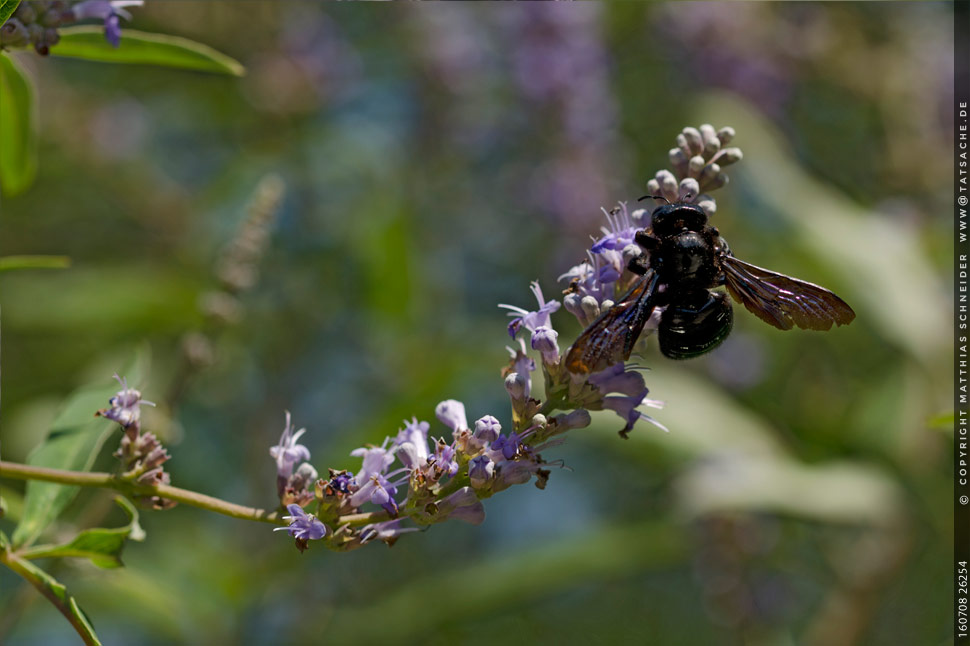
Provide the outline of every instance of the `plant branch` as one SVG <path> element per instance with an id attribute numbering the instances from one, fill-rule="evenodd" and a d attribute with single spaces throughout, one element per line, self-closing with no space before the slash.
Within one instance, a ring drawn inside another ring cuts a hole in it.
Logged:
<path id="1" fill-rule="evenodd" d="M 121 479 L 109 473 L 72 471 L 40 467 L 4 461 L 0 461 L 0 477 L 25 480 L 38 480 L 68 485 L 109 488 L 117 490 L 132 497 L 155 496 L 236 518 L 264 522 L 277 525 L 285 525 L 277 512 L 240 505 L 193 491 L 163 484 L 145 486 Z"/>
<path id="2" fill-rule="evenodd" d="M 0 561 L 31 584 L 61 612 L 88 646 L 100 646 L 100 641 L 96 638 L 90 625 L 85 623 L 76 606 L 72 607 L 74 600 L 61 585 L 33 565 L 4 549 L 0 549 Z"/>

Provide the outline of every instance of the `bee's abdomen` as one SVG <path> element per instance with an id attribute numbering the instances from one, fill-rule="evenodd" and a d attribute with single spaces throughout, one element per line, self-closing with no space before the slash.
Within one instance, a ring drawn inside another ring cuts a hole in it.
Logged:
<path id="1" fill-rule="evenodd" d="M 686 359 L 696 357 L 709 351 L 721 343 L 730 333 L 733 323 L 733 315 L 730 303 L 723 293 L 704 290 L 700 291 L 685 292 L 676 300 L 670 303 L 662 314 L 658 334 L 661 352 L 666 356 L 673 359 Z"/>

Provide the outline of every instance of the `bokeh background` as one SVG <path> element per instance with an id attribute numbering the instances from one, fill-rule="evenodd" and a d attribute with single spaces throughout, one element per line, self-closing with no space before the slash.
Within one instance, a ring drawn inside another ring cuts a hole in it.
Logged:
<path id="1" fill-rule="evenodd" d="M 3 274 L 3 459 L 24 460 L 73 388 L 117 371 L 138 347 L 151 349 L 152 368 L 140 388 L 159 408 L 147 412 L 145 426 L 165 436 L 174 484 L 260 507 L 274 504 L 275 472 L 267 448 L 278 441 L 286 408 L 303 427 L 316 467 L 357 468 L 351 449 L 395 433 L 406 416 L 433 421 L 434 404 L 449 397 L 465 401 L 471 420 L 488 413 L 509 421 L 500 368 L 507 360 L 506 318 L 496 303 L 531 304 L 528 282 L 538 278 L 549 295 L 604 221 L 600 208 L 639 197 L 684 126 L 733 126 L 745 157 L 718 195 L 717 225 L 741 259 L 829 286 L 857 309 L 855 323 L 828 333 L 778 332 L 737 308 L 735 331 L 721 349 L 695 361 L 671 363 L 651 344 L 642 361 L 669 435 L 645 424 L 624 443 L 616 416 L 604 413 L 545 457 L 565 460 L 544 491 L 522 485 L 487 501 L 488 519 L 480 528 L 453 522 L 344 555 L 313 548 L 302 556 L 271 527 L 227 519 L 187 507 L 143 515 L 148 541 L 128 546 L 125 570 L 101 571 L 77 562 L 58 566 L 107 644 L 379 643 L 937 644 L 950 635 L 951 469 L 949 307 L 952 63 L 951 5 L 943 3 L 611 3 L 496 5 L 151 2 L 135 12 L 134 28 L 188 36 L 235 56 L 249 68 L 245 79 L 18 55 L 37 86 L 42 141 L 40 174 L 31 191 L 1 203 L 0 254 L 69 254 L 71 269 Z M 0 573 L 4 644 L 75 643 L 77 638 L 56 611 L 6 571 Z M 117 520 L 104 492 L 85 492 L 71 515 L 84 526 Z M 579 328 L 564 311 L 554 321 L 567 344 Z M 16 515 L 18 482 L 1 485 Z"/>

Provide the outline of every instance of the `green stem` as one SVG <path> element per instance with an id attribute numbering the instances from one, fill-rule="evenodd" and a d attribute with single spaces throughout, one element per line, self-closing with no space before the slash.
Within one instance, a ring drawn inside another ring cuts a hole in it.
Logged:
<path id="1" fill-rule="evenodd" d="M 11 256 L 0 257 L 0 272 L 10 270 L 33 269 L 37 268 L 44 269 L 58 269 L 70 267 L 70 258 L 66 256 L 32 255 L 15 255 Z"/>
<path id="2" fill-rule="evenodd" d="M 4 549 L 0 553 L 0 561 L 31 584 L 61 612 L 80 636 L 87 646 L 100 646 L 101 643 L 94 634 L 91 626 L 84 621 L 81 615 L 70 606 L 74 599 L 61 588 L 62 595 L 59 595 L 49 583 L 57 583 L 50 579 L 46 582 L 35 566 Z"/>
<path id="3" fill-rule="evenodd" d="M 133 497 L 156 496 L 239 519 L 258 521 L 279 525 L 286 525 L 277 512 L 239 505 L 193 491 L 163 484 L 149 486 L 139 485 L 118 478 L 111 474 L 105 473 L 72 471 L 39 467 L 4 461 L 0 461 L 0 477 L 27 480 L 38 480 L 62 484 L 93 487 L 111 488 Z"/>

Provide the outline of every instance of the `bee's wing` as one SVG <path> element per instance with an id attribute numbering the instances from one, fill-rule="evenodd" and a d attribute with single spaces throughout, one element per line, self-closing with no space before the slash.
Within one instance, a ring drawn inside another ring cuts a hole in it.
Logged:
<path id="1" fill-rule="evenodd" d="M 643 328 L 653 311 L 658 278 L 655 271 L 649 269 L 614 306 L 599 316 L 578 338 L 567 353 L 565 366 L 571 373 L 586 374 L 598 372 L 620 361 L 624 361 L 628 359 Z"/>
<path id="2" fill-rule="evenodd" d="M 721 260 L 728 291 L 734 300 L 742 304 L 751 312 L 769 324 L 783 330 L 788 330 L 795 326 L 803 329 L 828 330 L 833 324 L 842 325 L 850 323 L 856 316 L 852 308 L 834 293 L 820 286 L 761 268 L 726 254 Z"/>

